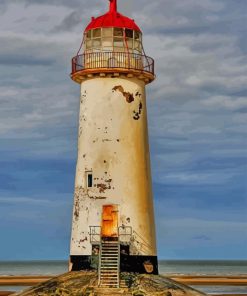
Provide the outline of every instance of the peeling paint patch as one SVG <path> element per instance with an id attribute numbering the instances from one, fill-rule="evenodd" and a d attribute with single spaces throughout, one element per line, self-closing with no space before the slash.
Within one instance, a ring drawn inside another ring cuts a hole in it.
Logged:
<path id="1" fill-rule="evenodd" d="M 97 188 L 99 188 L 99 192 L 101 193 L 105 193 L 105 190 L 109 189 L 108 188 L 106 184 L 100 183 L 101 184 L 97 184 Z"/>
<path id="2" fill-rule="evenodd" d="M 135 100 L 133 94 L 132 94 L 129 92 L 125 92 L 123 87 L 120 85 L 116 86 L 111 90 L 114 91 L 118 91 L 122 93 L 126 100 L 126 102 L 131 103 Z"/>
<path id="3" fill-rule="evenodd" d="M 86 236 L 85 238 L 80 240 L 79 243 L 82 243 L 88 240 L 88 238 Z"/>
<path id="4" fill-rule="evenodd" d="M 135 95 L 136 96 L 141 97 L 142 96 L 141 93 L 140 94 L 138 90 Z"/>
<path id="5" fill-rule="evenodd" d="M 139 106 L 138 111 L 133 111 L 134 114 L 133 119 L 135 120 L 139 120 L 142 112 L 143 106 L 141 101 L 139 104 Z"/>

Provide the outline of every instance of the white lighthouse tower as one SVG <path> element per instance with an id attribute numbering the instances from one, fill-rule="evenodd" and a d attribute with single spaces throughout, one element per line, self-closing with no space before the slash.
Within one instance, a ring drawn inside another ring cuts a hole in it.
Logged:
<path id="1" fill-rule="evenodd" d="M 82 52 L 72 59 L 72 71 L 71 78 L 81 86 L 78 143 L 78 156 L 76 172 L 70 258 L 70 270 L 79 270 L 98 269 L 101 284 L 119 286 L 119 272 L 133 272 L 158 274 L 155 230 L 148 136 L 145 86 L 154 80 L 154 63 L 153 59 L 145 55 L 142 44 L 142 34 L 140 29 L 133 20 L 120 14 L 117 10 L 117 0 L 110 0 L 110 8 L 107 13 L 97 18 L 93 18 L 85 30 L 83 40 Z"/>

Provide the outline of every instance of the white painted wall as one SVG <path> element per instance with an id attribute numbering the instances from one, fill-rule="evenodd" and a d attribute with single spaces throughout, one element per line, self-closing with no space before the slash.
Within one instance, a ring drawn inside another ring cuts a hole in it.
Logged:
<path id="1" fill-rule="evenodd" d="M 131 226 L 136 233 L 131 246 L 131 255 L 156 255 L 156 245 L 150 165 L 148 138 L 146 105 L 145 82 L 136 78 L 123 77 L 92 78 L 81 83 L 81 92 L 80 115 L 78 146 L 78 158 L 76 172 L 75 193 L 71 245 L 71 255 L 91 255 L 91 248 L 89 233 L 89 226 L 101 226 L 102 205 L 113 204 L 119 204 L 119 225 Z M 93 188 L 87 189 L 85 171 L 92 171 L 94 180 Z M 133 94 L 134 101 L 130 102 Z"/>

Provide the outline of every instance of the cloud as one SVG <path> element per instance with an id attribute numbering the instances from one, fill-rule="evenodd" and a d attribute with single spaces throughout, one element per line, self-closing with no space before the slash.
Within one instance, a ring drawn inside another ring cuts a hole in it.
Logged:
<path id="1" fill-rule="evenodd" d="M 247 108 L 247 97 L 240 97 L 234 98 L 236 97 L 218 96 L 214 96 L 216 97 L 211 97 L 206 100 L 202 101 L 202 104 L 209 107 L 216 108 L 223 108 L 231 110 L 237 110 L 245 108 Z M 247 81 L 247 76 L 246 79 Z"/>
<path id="2" fill-rule="evenodd" d="M 44 206 L 50 206 L 55 203 L 51 201 L 50 200 L 42 199 L 33 198 L 19 197 L 0 197 L 0 203 L 5 204 L 24 204 Z"/>
<path id="3" fill-rule="evenodd" d="M 52 30 L 52 32 L 61 32 L 70 31 L 76 26 L 81 23 L 81 15 L 78 11 L 74 11 L 69 14 L 69 15 L 65 17 L 63 21 Z"/>
<path id="4" fill-rule="evenodd" d="M 208 172 L 203 172 L 200 170 L 194 170 L 193 172 L 189 171 L 179 172 L 167 174 L 164 171 L 163 174 L 159 179 L 161 183 L 168 184 L 184 184 L 197 186 L 200 185 L 217 185 L 226 183 L 232 180 L 236 173 L 232 172 L 233 171 L 228 172 L 225 170 L 219 170 L 218 172 L 214 171 Z"/>

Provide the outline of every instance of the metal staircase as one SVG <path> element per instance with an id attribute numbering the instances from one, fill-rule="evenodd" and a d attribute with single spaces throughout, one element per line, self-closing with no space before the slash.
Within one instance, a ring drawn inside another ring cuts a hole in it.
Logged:
<path id="1" fill-rule="evenodd" d="M 120 264 L 120 246 L 119 241 L 102 241 L 101 245 L 99 265 L 99 286 L 103 288 L 119 288 L 119 284 Z"/>

